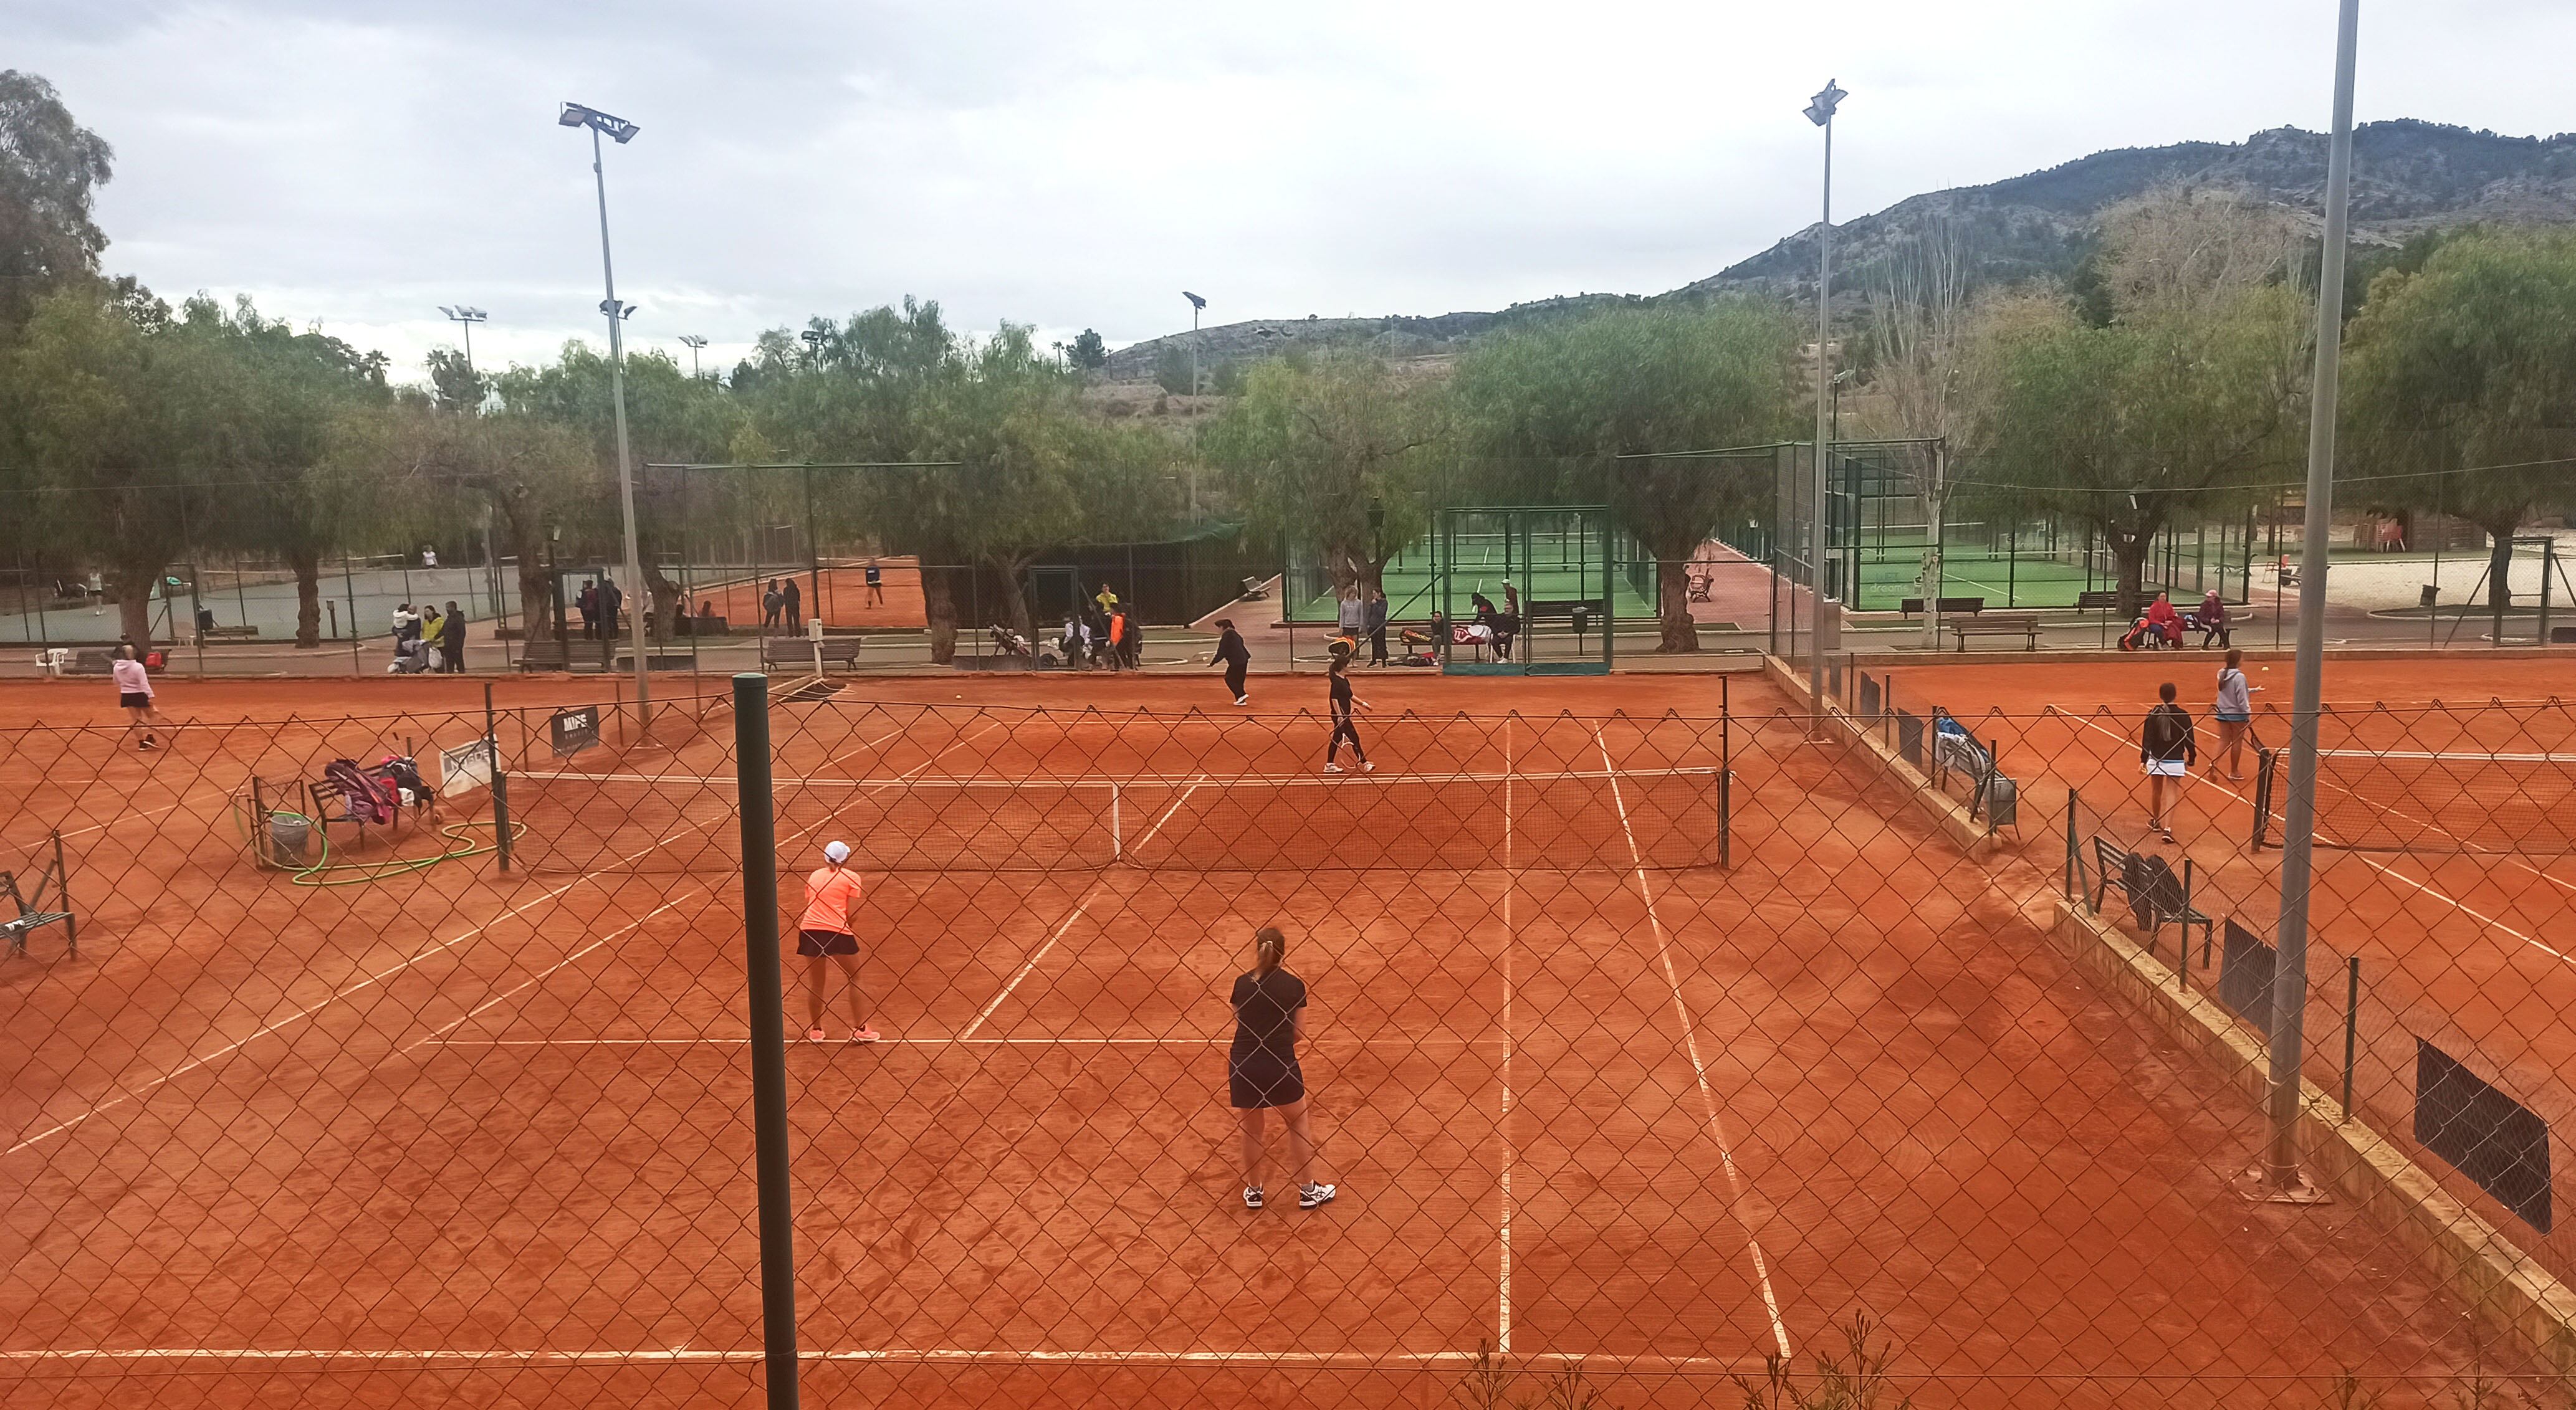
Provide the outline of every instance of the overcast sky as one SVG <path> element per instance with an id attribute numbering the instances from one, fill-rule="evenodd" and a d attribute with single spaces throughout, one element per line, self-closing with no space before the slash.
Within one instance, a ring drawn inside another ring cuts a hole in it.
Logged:
<path id="1" fill-rule="evenodd" d="M 1 65 L 40 72 L 117 152 L 99 207 L 109 264 L 174 299 L 202 288 L 388 352 L 402 378 L 454 334 L 435 306 L 463 301 L 489 310 L 477 362 L 544 359 L 570 337 L 597 336 L 601 270 L 586 137 L 553 123 L 559 100 L 574 99 L 640 123 L 641 136 L 607 156 L 612 233 L 635 346 L 672 350 L 691 332 L 728 368 L 758 330 L 913 295 L 939 300 L 959 328 L 1030 322 L 1049 340 L 1095 326 L 1114 346 L 1188 326 L 1182 287 L 1210 297 L 1209 319 L 1433 313 L 1585 291 L 1658 292 L 1714 272 L 1816 219 L 1819 138 L 1798 111 L 1828 76 L 1852 91 L 1837 125 L 1836 210 L 1848 218 L 1927 190 L 1992 180 L 2107 149 L 2329 123 L 2332 0 L 1840 0 L 1834 4 L 1303 0 L 1299 3 L 780 3 L 776 0 L 434 0 L 408 5 L 321 0 L 0 0 Z M 2576 46 L 2576 0 L 2369 0 L 2365 7 L 2358 110 L 2534 135 L 2576 128 L 2564 63 Z"/>

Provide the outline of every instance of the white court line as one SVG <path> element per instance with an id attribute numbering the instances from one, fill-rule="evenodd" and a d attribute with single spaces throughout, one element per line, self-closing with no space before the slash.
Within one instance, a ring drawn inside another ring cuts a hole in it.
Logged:
<path id="1" fill-rule="evenodd" d="M 885 1038 L 874 1044 L 853 1044 L 841 1039 L 791 1041 L 789 1047 L 822 1048 L 905 1046 L 936 1047 L 1026 1046 L 1031 1047 L 1095 1046 L 1205 1046 L 1231 1043 L 1231 1036 L 1172 1036 L 960 1037 L 935 1035 Z M 556 1047 L 648 1047 L 747 1046 L 751 1040 L 747 1035 L 678 1037 L 506 1039 L 490 1038 L 441 1038 L 434 1035 L 418 1041 L 452 1047 L 531 1048 Z M 1450 1034 L 1435 1034 L 1409 1038 L 1321 1037 L 1304 1040 L 1309 1048 L 1408 1051 L 1440 1046 L 1471 1048 L 1499 1040 Z"/>
<path id="2" fill-rule="evenodd" d="M 957 1035 L 961 1040 L 971 1037 L 1011 995 L 1062 937 L 1085 913 L 1087 908 L 1116 873 L 1105 870 L 1090 884 L 1073 909 L 968 1026 Z M 1138 847 L 1149 841 L 1168 819 L 1182 807 L 1200 784 L 1193 780 L 1137 840 Z"/>
<path id="3" fill-rule="evenodd" d="M 2450 906 L 2489 927 L 2509 935 L 2565 963 L 2576 964 L 2576 958 L 2481 912 L 2427 883 L 2418 881 L 2361 852 L 2348 850 L 2341 852 L 2388 877 Z M 2126 745 L 2132 742 L 2094 721 L 2052 704 L 2048 708 L 2057 710 L 2080 723 Z M 2202 775 L 2200 783 L 2250 806 L 2252 801 L 2212 775 Z"/>
<path id="4" fill-rule="evenodd" d="M 1632 858 L 1633 871 L 1656 941 L 1658 957 L 1665 972 L 1713 1137 L 1716 1139 L 1730 1188 L 1729 1213 L 1746 1232 L 1748 1247 L 1781 1358 L 1786 1359 L 1793 1353 L 1758 1239 L 1742 1216 L 1743 1181 L 1732 1156 L 1731 1146 L 1696 1038 L 1696 1027 L 1687 1007 L 1670 952 L 1669 939 L 1659 917 L 1641 851 L 1638 846 L 1601 726 L 1595 725 L 1596 742 L 1611 777 L 1612 793 Z"/>
<path id="5" fill-rule="evenodd" d="M 634 1364 L 653 1365 L 756 1364 L 766 1359 L 761 1349 L 696 1349 L 681 1347 L 624 1350 L 539 1350 L 460 1348 L 373 1350 L 348 1349 L 175 1347 L 0 1350 L 0 1364 L 179 1362 L 311 1363 L 324 1367 L 352 1364 L 359 1368 L 499 1365 L 525 1368 Z M 946 1363 L 1100 1366 L 1215 1365 L 1377 1369 L 1475 1365 L 1483 1353 L 1471 1351 L 1318 1352 L 1238 1350 L 1018 1350 L 930 1347 L 834 1350 L 802 1349 L 796 1355 L 801 1363 L 941 1364 Z M 1526 1356 L 1522 1366 L 1584 1366 L 1593 1370 L 1760 1373 L 1763 1363 L 1743 1358 L 1548 1352 Z"/>
<path id="6" fill-rule="evenodd" d="M 1511 719 L 1506 716 L 1503 741 L 1505 865 L 1503 903 L 1504 920 L 1501 1084 L 1497 1129 L 1502 1149 L 1499 1181 L 1497 1355 L 1508 1356 L 1511 1350 L 1512 1280 L 1511 1231 L 1512 1202 L 1511 1181 L 1514 1153 L 1510 1130 L 1513 1096 L 1512 1083 L 1513 955 L 1514 943 L 1515 841 Z"/>
<path id="7" fill-rule="evenodd" d="M 1347 787 L 1351 780 L 1305 774 L 1233 774 L 1213 780 L 1203 773 L 1194 775 L 1154 774 L 1082 774 L 1064 778 L 957 778 L 938 781 L 987 790 L 1008 791 L 1045 787 L 1107 789 L 1145 785 L 1181 786 L 1185 781 L 1210 783 L 1220 788 L 1242 785 L 1300 786 L 1325 789 Z M 513 772 L 511 778 L 541 781 L 593 781 L 723 787 L 739 785 L 735 776 L 689 774 L 558 770 Z M 1416 784 L 1510 783 L 1514 775 L 1489 772 L 1409 772 L 1375 774 L 1373 782 Z M 778 777 L 772 782 L 785 786 L 875 791 L 910 781 L 910 772 L 890 779 L 846 779 L 814 775 Z M 1711 777 L 1722 770 L 1714 766 L 1672 766 L 1621 771 L 1627 778 Z M 1519 781 L 1605 781 L 1610 775 L 1599 771 L 1568 770 L 1548 773 L 1519 773 Z"/>
<path id="8" fill-rule="evenodd" d="M 259 1039 L 309 1017 L 332 1004 L 390 978 L 535 907 L 556 899 L 594 877 L 580 876 L 454 936 L 418 952 L 397 963 L 212 1052 L 196 1056 L 140 1086 L 124 1090 L 78 1114 L 17 1141 L 0 1154 L 9 1156 L 78 1126 L 102 1112 L 144 1096 L 175 1079 L 225 1057 Z M 617 860 L 621 865 L 663 847 L 675 838 L 666 837 Z M 652 914 L 706 890 L 705 883 L 691 883 L 688 891 Z M 685 831 L 701 830 L 708 823 L 691 824 Z M 901 733 L 900 728 L 876 741 L 880 743 Z M 940 756 L 935 754 L 920 767 L 927 767 Z"/>

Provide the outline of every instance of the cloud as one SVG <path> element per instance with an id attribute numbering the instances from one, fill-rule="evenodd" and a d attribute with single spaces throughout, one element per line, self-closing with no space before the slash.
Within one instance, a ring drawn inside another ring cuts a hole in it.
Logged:
<path id="1" fill-rule="evenodd" d="M 1309 4 L 1285 6 L 689 3 L 639 0 L 610 9 L 486 0 L 390 8 L 306 1 L 99 4 L 39 0 L 22 19 L 17 63 L 55 80 L 78 116 L 116 144 L 119 172 L 99 201 L 112 264 L 173 297 L 204 288 L 389 351 L 406 370 L 453 335 L 434 306 L 464 300 L 492 311 L 474 342 L 483 362 L 544 358 L 569 337 L 598 337 L 599 238 L 586 140 L 553 124 L 555 103 L 572 98 L 640 122 L 643 135 L 606 156 L 617 271 L 641 347 L 702 333 L 725 365 L 762 329 L 914 295 L 939 299 L 961 327 L 1030 321 L 1051 338 L 1096 326 L 1114 345 L 1187 325 L 1181 286 L 1211 295 L 1211 318 L 1438 312 L 1588 290 L 1655 292 L 1707 275 L 1815 219 L 1819 142 L 1797 110 L 1828 75 L 1854 92 L 1837 131 L 1837 213 L 1855 215 L 1927 189 L 1999 178 L 2101 149 L 2325 123 L 2331 8 L 2282 0 L 2098 0 L 2087 5 L 1853 0 L 1830 13 L 1746 4 Z M 2529 133 L 2572 127 L 2549 61 L 2576 41 L 2570 6 L 2493 1 L 2372 7 L 2364 33 L 2363 116 L 2412 116 Z"/>

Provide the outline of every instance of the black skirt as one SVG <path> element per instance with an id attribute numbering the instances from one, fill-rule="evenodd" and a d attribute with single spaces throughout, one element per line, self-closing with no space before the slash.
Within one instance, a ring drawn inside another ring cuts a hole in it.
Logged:
<path id="1" fill-rule="evenodd" d="M 1249 1054 L 1229 1054 L 1230 1105 L 1237 1110 L 1275 1108 L 1302 1101 L 1306 1095 L 1300 1067 L 1295 1057 L 1282 1058 L 1274 1054 L 1257 1050 Z"/>

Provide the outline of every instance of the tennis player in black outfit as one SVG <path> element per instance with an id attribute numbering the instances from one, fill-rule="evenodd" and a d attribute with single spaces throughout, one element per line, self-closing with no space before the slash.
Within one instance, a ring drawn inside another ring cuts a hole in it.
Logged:
<path id="1" fill-rule="evenodd" d="M 1244 1203 L 1248 1209 L 1263 1208 L 1262 1172 L 1265 1111 L 1278 1110 L 1288 1138 L 1291 1172 L 1300 1184 L 1299 1208 L 1312 1209 L 1336 1198 L 1336 1185 L 1314 1181 L 1315 1150 L 1305 1100 L 1306 1094 L 1296 1050 L 1306 998 L 1306 985 L 1283 968 L 1285 938 L 1276 927 L 1265 927 L 1256 932 L 1256 968 L 1236 978 L 1230 998 L 1237 1024 L 1228 1059 L 1230 1102 L 1239 1117 L 1245 1174 Z"/>
<path id="2" fill-rule="evenodd" d="M 1345 772 L 1335 759 L 1344 739 L 1350 743 L 1356 761 L 1362 773 L 1373 771 L 1373 765 L 1367 758 L 1353 723 L 1353 692 L 1347 673 L 1352 659 L 1352 650 L 1338 642 L 1333 650 L 1328 680 L 1333 728 L 1324 771 L 1328 773 Z"/>
<path id="3" fill-rule="evenodd" d="M 1211 662 L 1223 662 L 1225 669 L 1225 683 L 1235 706 L 1247 705 L 1246 680 L 1249 659 L 1247 646 L 1231 619 L 1223 619 L 1216 624 L 1221 628 L 1221 637 L 1211 657 Z"/>

